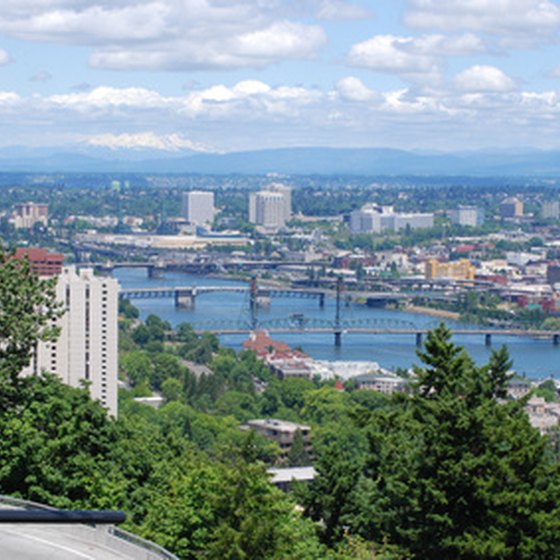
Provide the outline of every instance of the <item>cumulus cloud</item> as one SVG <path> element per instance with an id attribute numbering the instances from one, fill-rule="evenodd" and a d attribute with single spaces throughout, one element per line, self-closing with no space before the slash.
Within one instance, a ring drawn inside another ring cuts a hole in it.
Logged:
<path id="1" fill-rule="evenodd" d="M 121 149 L 153 149 L 165 151 L 174 151 L 189 150 L 199 152 L 210 152 L 215 151 L 210 147 L 199 142 L 194 142 L 177 133 L 164 135 L 148 131 L 149 132 L 131 133 L 124 133 L 120 134 L 108 133 L 91 136 L 87 140 L 87 144 L 98 147 L 106 147 L 114 150 Z"/>
<path id="2" fill-rule="evenodd" d="M 89 91 L 82 91 L 74 93 L 62 94 L 49 96 L 46 100 L 50 103 L 56 105 L 74 109 L 103 108 L 119 107 L 150 108 L 161 108 L 167 105 L 168 100 L 155 91 L 142 88 L 127 88 L 99 87 Z"/>
<path id="3" fill-rule="evenodd" d="M 515 89 L 515 81 L 497 67 L 485 65 L 476 65 L 466 69 L 455 76 L 454 83 L 457 89 L 468 92 L 507 92 Z"/>
<path id="4" fill-rule="evenodd" d="M 319 18 L 328 20 L 355 19 L 366 19 L 372 16 L 372 12 L 367 8 L 339 0 L 324 0 L 319 4 L 318 16 Z"/>
<path id="5" fill-rule="evenodd" d="M 484 52 L 487 48 L 483 41 L 475 35 L 469 34 L 454 36 L 447 36 L 439 34 L 426 35 L 417 37 L 408 37 L 389 35 L 377 35 L 365 41 L 352 46 L 347 57 L 347 62 L 350 66 L 365 68 L 378 72 L 393 73 L 410 77 L 426 75 L 438 76 L 447 56 L 464 56 Z"/>
<path id="6" fill-rule="evenodd" d="M 410 6 L 405 16 L 405 23 L 410 26 L 423 29 L 439 29 L 445 31 L 468 30 L 500 35 L 523 35 L 536 41 L 552 37 L 558 38 L 558 32 L 560 25 L 560 7 L 554 2 L 550 0 L 410 0 Z"/>
<path id="7" fill-rule="evenodd" d="M 335 90 L 342 99 L 355 102 L 366 102 L 379 99 L 379 94 L 365 85 L 358 77 L 349 76 L 338 81 L 335 87 Z"/>
<path id="8" fill-rule="evenodd" d="M 560 93 L 556 91 L 537 92 L 516 90 L 512 79 L 495 67 L 471 67 L 457 75 L 454 88 L 401 88 L 381 91 L 352 75 L 340 79 L 330 90 L 323 91 L 310 87 L 270 84 L 260 80 L 244 80 L 233 85 L 217 84 L 170 97 L 145 88 L 96 87 L 90 91 L 21 97 L 13 92 L 0 92 L 0 129 L 2 141 L 52 145 L 54 138 L 63 138 L 67 142 L 88 142 L 92 145 L 126 149 L 148 148 L 166 150 L 190 149 L 199 151 L 213 148 L 222 151 L 293 145 L 398 145 L 406 147 L 456 148 L 524 144 L 560 146 Z"/>
<path id="9" fill-rule="evenodd" d="M 90 64 L 98 68 L 121 69 L 178 70 L 224 68 L 263 67 L 278 61 L 288 59 L 303 59 L 315 56 L 326 43 L 326 35 L 321 26 L 309 22 L 309 17 L 334 17 L 338 14 L 347 17 L 362 17 L 366 12 L 343 0 L 309 0 L 283 3 L 277 0 L 233 0 L 229 2 L 212 2 L 208 0 L 121 0 L 117 3 L 101 0 L 71 2 L 67 0 L 24 0 L 25 9 L 13 0 L 9 0 L 3 6 L 0 15 L 0 31 L 19 38 L 34 40 L 93 46 Z"/>

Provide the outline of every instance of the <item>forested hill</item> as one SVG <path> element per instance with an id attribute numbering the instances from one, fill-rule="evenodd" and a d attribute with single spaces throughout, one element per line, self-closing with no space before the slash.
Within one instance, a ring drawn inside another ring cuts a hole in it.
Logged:
<path id="1" fill-rule="evenodd" d="M 154 150 L 110 150 L 83 146 L 76 149 L 36 148 L 0 148 L 0 168 L 5 172 L 118 172 L 151 173 L 254 174 L 274 173 L 293 174 L 406 175 L 433 176 L 440 175 L 455 176 L 459 175 L 478 176 L 557 176 L 560 172 L 560 159 L 558 151 L 519 150 L 515 151 L 485 151 L 438 153 L 417 152 L 385 148 L 349 148 L 297 147 L 226 153 L 165 152 Z"/>

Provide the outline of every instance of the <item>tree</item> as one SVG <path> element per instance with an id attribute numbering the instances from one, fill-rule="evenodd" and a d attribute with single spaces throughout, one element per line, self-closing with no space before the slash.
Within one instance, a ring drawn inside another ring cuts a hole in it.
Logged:
<path id="1" fill-rule="evenodd" d="M 304 466 L 309 464 L 309 457 L 305 447 L 304 439 L 300 429 L 299 428 L 295 431 L 292 443 L 290 449 L 288 453 L 288 463 L 290 467 L 295 467 Z"/>
<path id="2" fill-rule="evenodd" d="M 425 350 L 418 353 L 425 366 L 416 369 L 417 383 L 412 397 L 403 399 L 401 406 L 374 412 L 369 427 L 370 451 L 365 476 L 359 484 L 357 513 L 351 524 L 368 540 L 381 543 L 386 539 L 409 550 L 415 557 L 429 560 L 518 559 L 554 558 L 560 555 L 559 517 L 560 483 L 558 464 L 552 460 L 546 439 L 530 426 L 521 402 L 502 402 L 495 398 L 505 390 L 506 372 L 509 362 L 505 353 L 493 358 L 488 366 L 477 367 L 463 349 L 451 343 L 451 333 L 443 324 L 428 335 Z"/>
<path id="3" fill-rule="evenodd" d="M 23 369 L 29 365 L 32 353 L 39 341 L 55 340 L 59 333 L 55 320 L 62 314 L 61 304 L 57 302 L 55 293 L 56 279 L 40 279 L 31 268 L 28 259 L 15 259 L 13 253 L 8 253 L 0 245 L 0 375 L 10 377 L 13 383 Z"/>

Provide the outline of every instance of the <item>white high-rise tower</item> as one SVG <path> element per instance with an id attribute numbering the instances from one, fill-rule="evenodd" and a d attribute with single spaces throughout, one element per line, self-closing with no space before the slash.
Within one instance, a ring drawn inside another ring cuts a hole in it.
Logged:
<path id="1" fill-rule="evenodd" d="M 83 380 L 89 382 L 89 390 L 92 398 L 100 401 L 110 414 L 117 416 L 118 331 L 118 281 L 112 278 L 95 276 L 92 269 L 83 269 L 77 272 L 75 268 L 69 266 L 64 268 L 58 279 L 56 290 L 57 299 L 64 304 L 65 314 L 59 319 L 60 335 L 56 342 L 40 342 L 32 364 L 22 373 L 28 375 L 44 370 L 57 375 L 63 382 L 78 388 Z"/>
<path id="2" fill-rule="evenodd" d="M 213 221 L 215 212 L 214 203 L 214 193 L 207 191 L 190 191 L 183 194 L 183 209 L 182 213 L 184 218 L 192 224 L 198 225 L 211 224 Z"/>

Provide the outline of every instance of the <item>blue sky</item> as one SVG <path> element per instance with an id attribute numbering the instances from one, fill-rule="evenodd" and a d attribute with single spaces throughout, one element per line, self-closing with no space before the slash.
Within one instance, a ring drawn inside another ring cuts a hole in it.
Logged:
<path id="1" fill-rule="evenodd" d="M 178 150 L 225 151 L 294 146 L 385 147 L 422 150 L 474 150 L 486 148 L 560 148 L 560 2 L 553 0 L 3 0 L 0 21 L 0 146 L 13 145 Z"/>

